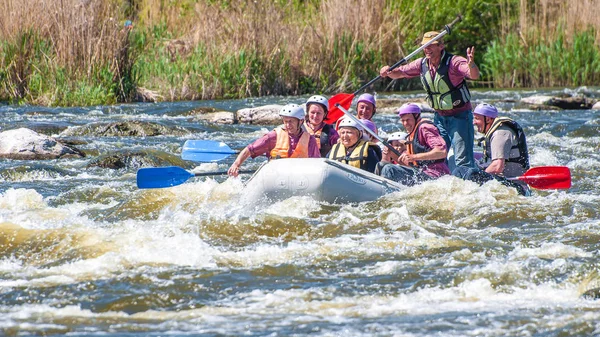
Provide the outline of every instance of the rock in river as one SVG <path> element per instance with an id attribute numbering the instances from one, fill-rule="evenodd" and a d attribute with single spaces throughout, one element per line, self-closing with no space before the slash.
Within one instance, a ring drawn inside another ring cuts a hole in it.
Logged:
<path id="1" fill-rule="evenodd" d="M 144 137 L 164 135 L 172 135 L 179 136 L 189 134 L 189 132 L 180 127 L 175 127 L 171 128 L 157 123 L 138 121 L 132 120 L 134 121 L 127 121 L 115 122 L 107 124 L 98 124 L 96 123 L 83 126 L 72 127 L 62 132 L 60 136 L 85 136 L 89 135 L 105 137 Z"/>
<path id="2" fill-rule="evenodd" d="M 244 124 L 249 124 L 268 125 L 281 124 L 281 117 L 278 115 L 282 107 L 281 105 L 267 105 L 265 106 L 242 109 L 237 111 L 237 122 Z"/>
<path id="3" fill-rule="evenodd" d="M 54 138 L 40 134 L 32 130 L 25 128 L 19 128 L 5 131 L 0 133 L 0 158 L 4 158 L 20 160 L 41 160 L 63 158 L 78 158 L 85 157 L 85 154 L 77 148 L 64 144 Z"/>
<path id="4" fill-rule="evenodd" d="M 112 169 L 137 169 L 143 167 L 152 167 L 169 166 L 173 165 L 186 167 L 188 164 L 177 156 L 160 151 L 153 150 L 141 151 L 130 151 L 126 150 L 98 157 L 88 164 L 87 167 L 98 167 Z"/>

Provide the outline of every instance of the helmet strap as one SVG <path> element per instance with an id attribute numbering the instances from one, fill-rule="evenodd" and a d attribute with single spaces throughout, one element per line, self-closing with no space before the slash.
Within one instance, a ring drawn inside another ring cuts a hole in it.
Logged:
<path id="1" fill-rule="evenodd" d="M 484 116 L 484 127 L 483 132 L 484 134 L 487 133 L 487 132 L 493 123 L 493 121 L 490 122 L 488 127 L 488 119 L 493 119 L 490 117 Z"/>

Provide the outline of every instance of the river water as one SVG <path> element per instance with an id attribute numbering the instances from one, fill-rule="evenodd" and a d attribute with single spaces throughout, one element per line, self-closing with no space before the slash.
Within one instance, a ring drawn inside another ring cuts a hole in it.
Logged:
<path id="1" fill-rule="evenodd" d="M 197 178 L 172 188 L 139 190 L 135 183 L 135 169 L 114 170 L 87 166 L 97 156 L 125 150 L 154 150 L 178 156 L 185 139 L 220 140 L 239 150 L 272 127 L 244 125 L 215 126 L 195 120 L 184 113 L 194 108 L 209 106 L 231 111 L 246 107 L 289 102 L 301 103 L 305 97 L 283 97 L 247 100 L 163 103 L 77 108 L 52 108 L 0 105 L 0 126 L 3 130 L 25 126 L 53 136 L 77 126 L 126 120 L 150 121 L 184 128 L 186 135 L 137 138 L 81 136 L 79 148 L 88 154 L 87 158 L 43 161 L 0 160 L 0 331 L 2 335 L 141 336 L 176 335 L 231 336 L 556 336 L 600 334 L 600 301 L 580 295 L 600 286 L 598 270 L 600 229 L 600 113 L 587 110 L 556 111 L 523 109 L 518 102 L 523 97 L 539 94 L 557 95 L 574 90 L 539 91 L 476 91 L 473 100 L 498 104 L 503 113 L 518 120 L 527 133 L 533 166 L 568 165 L 573 177 L 572 189 L 559 191 L 535 190 L 532 197 L 523 197 L 495 182 L 480 186 L 449 177 L 391 194 L 374 201 L 353 205 L 324 204 L 303 196 L 261 205 L 241 202 L 243 179 Z M 393 114 L 380 113 L 373 120 L 388 133 L 402 128 Z M 185 167 L 208 171 L 226 170 L 234 157 L 212 164 L 187 163 Z M 378 98 L 410 98 L 411 94 L 385 94 Z M 262 160 L 248 160 L 244 169 L 257 168 Z M 600 98 L 600 89 L 586 88 Z"/>

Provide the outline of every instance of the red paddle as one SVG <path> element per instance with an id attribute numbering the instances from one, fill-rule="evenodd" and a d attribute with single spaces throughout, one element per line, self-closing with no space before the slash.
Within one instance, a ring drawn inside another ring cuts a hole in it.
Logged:
<path id="1" fill-rule="evenodd" d="M 345 114 L 335 105 L 338 104 L 348 111 L 352 103 L 355 94 L 339 93 L 330 98 L 328 102 L 329 105 L 327 117 L 325 120 L 325 123 L 330 124 L 334 124 L 338 119 Z"/>
<path id="2" fill-rule="evenodd" d="M 564 166 L 546 166 L 544 167 L 536 167 L 532 168 L 519 177 L 511 178 L 511 180 L 520 180 L 526 183 L 530 186 L 537 189 L 569 189 L 571 186 L 571 174 L 569 168 Z"/>
<path id="3" fill-rule="evenodd" d="M 335 104 L 338 104 L 346 110 L 350 108 L 353 98 L 359 93 L 381 78 L 381 76 L 379 75 L 364 85 L 352 94 L 342 93 L 333 96 L 329 101 L 329 106 L 327 118 L 325 119 L 325 123 L 332 124 L 345 114 L 337 108 Z M 440 39 L 444 36 L 451 33 L 452 26 L 463 19 L 459 14 L 450 24 L 446 25 L 443 31 L 435 37 L 396 63 L 389 67 L 389 72 L 390 71 L 407 62 L 411 58 L 425 48 L 434 42 Z"/>

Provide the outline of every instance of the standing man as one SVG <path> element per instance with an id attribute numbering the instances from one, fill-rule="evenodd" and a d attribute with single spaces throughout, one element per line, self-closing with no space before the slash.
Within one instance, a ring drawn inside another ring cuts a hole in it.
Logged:
<path id="1" fill-rule="evenodd" d="M 391 163 L 380 165 L 380 175 L 385 178 L 399 182 L 407 186 L 412 186 L 427 180 L 432 180 L 438 178 L 443 175 L 450 174 L 449 168 L 445 162 L 447 153 L 446 144 L 435 125 L 429 120 L 421 118 L 421 110 L 419 106 L 413 103 L 409 103 L 404 105 L 397 111 L 401 122 L 408 134 L 406 141 L 406 151 L 401 154 L 397 160 L 400 165 L 396 165 Z"/>
<path id="2" fill-rule="evenodd" d="M 521 176 L 530 168 L 528 151 L 525 135 L 521 126 L 512 119 L 505 117 L 498 117 L 498 112 L 496 107 L 490 104 L 482 103 L 475 108 L 473 122 L 479 132 L 485 135 L 480 141 L 483 148 L 483 163 L 477 168 L 458 167 L 451 173 L 455 176 L 482 184 L 493 179 L 497 180 L 507 186 L 515 188 L 521 195 L 530 195 L 529 187 L 524 183 L 517 180 L 510 180 L 510 178 Z"/>
<path id="3" fill-rule="evenodd" d="M 408 78 L 420 76 L 422 84 L 427 94 L 427 102 L 435 110 L 434 121 L 446 143 L 448 149 L 452 147 L 454 154 L 454 160 L 448 160 L 451 168 L 459 166 L 475 167 L 473 154 L 474 132 L 472 124 L 473 118 L 469 91 L 465 79 L 473 80 L 479 78 L 480 74 L 478 67 L 474 62 L 475 47 L 467 48 L 467 58 L 450 54 L 445 49 L 444 42 L 440 39 L 435 41 L 423 49 L 425 56 L 412 62 L 389 71 L 390 66 L 384 66 L 380 71 L 381 77 L 389 77 L 393 79 Z M 420 45 L 424 45 L 440 34 L 436 30 L 424 34 Z"/>

